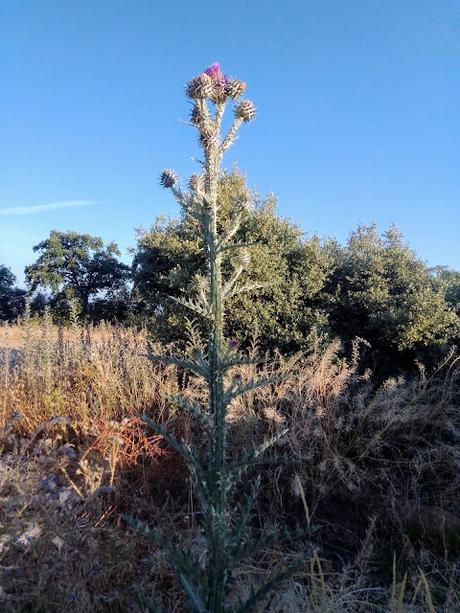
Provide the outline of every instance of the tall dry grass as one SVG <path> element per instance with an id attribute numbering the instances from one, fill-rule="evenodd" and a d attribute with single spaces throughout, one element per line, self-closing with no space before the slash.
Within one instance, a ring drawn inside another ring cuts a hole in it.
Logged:
<path id="1" fill-rule="evenodd" d="M 177 382 L 173 369 L 166 369 L 157 367 L 145 357 L 148 347 L 146 332 L 103 324 L 92 326 L 63 328 L 53 325 L 49 316 L 45 315 L 41 320 L 25 319 L 20 325 L 2 326 L 0 330 L 0 384 L 2 391 L 0 402 L 0 424 L 6 422 L 13 413 L 22 414 L 21 424 L 27 431 L 32 431 L 53 416 L 65 416 L 85 429 L 90 427 L 98 420 L 106 421 L 117 420 L 153 410 L 160 415 L 166 408 L 166 396 L 176 390 Z"/>
<path id="2" fill-rule="evenodd" d="M 260 610 L 329 612 L 354 611 L 456 611 L 460 609 L 458 565 L 460 558 L 459 362 L 454 353 L 431 375 L 422 370 L 417 381 L 391 380 L 376 389 L 371 374 L 358 372 L 356 360 L 343 360 L 338 341 L 323 350 L 286 358 L 271 356 L 260 366 L 243 366 L 237 376 L 249 381 L 257 368 L 267 375 L 279 368 L 290 374 L 283 381 L 240 398 L 232 404 L 230 430 L 232 452 L 236 454 L 274 434 L 288 430 L 273 452 L 277 457 L 262 467 L 263 489 L 252 524 L 255 535 L 262 524 L 305 528 L 306 537 L 265 551 L 239 573 L 236 579 L 241 596 L 273 570 L 292 560 L 306 558 L 305 567 Z M 167 398 L 179 388 L 175 368 L 155 365 L 146 358 L 148 339 L 146 332 L 109 326 L 58 328 L 46 316 L 40 321 L 29 320 L 0 330 L 0 611 L 147 611 L 146 598 L 159 599 L 167 611 L 185 610 L 173 576 L 156 547 L 134 535 L 122 521 L 122 513 L 130 513 L 192 540 L 198 561 L 207 554 L 196 526 L 193 498 L 183 464 L 161 439 L 144 431 L 135 415 L 142 411 L 167 422 L 180 435 L 189 439 L 197 436 L 191 424 L 176 415 Z M 196 397 L 204 392 L 193 378 L 185 383 L 187 393 Z"/>

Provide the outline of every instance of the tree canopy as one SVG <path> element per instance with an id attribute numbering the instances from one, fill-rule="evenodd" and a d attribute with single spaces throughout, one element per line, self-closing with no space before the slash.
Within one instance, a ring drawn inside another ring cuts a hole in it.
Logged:
<path id="1" fill-rule="evenodd" d="M 347 348 L 356 336 L 365 339 L 370 345 L 368 352 L 372 366 L 386 372 L 397 366 L 409 366 L 416 359 L 437 355 L 451 343 L 458 340 L 459 320 L 452 303 L 455 291 L 453 280 L 448 291 L 445 280 L 434 274 L 405 243 L 401 234 L 393 227 L 381 237 L 374 226 L 362 226 L 352 233 L 344 247 L 333 240 L 323 240 L 316 236 L 305 236 L 300 227 L 276 214 L 276 202 L 272 195 L 264 199 L 248 192 L 244 177 L 236 169 L 221 176 L 219 187 L 219 202 L 222 224 L 230 223 L 230 213 L 238 203 L 253 202 L 245 208 L 244 220 L 234 239 L 248 244 L 247 252 L 239 263 L 230 249 L 227 253 L 224 268 L 232 262 L 243 267 L 247 285 L 253 288 L 234 297 L 227 303 L 227 335 L 245 341 L 256 332 L 263 349 L 289 351 L 308 346 L 313 334 L 323 338 L 340 337 Z M 135 287 L 141 306 L 156 318 L 158 334 L 166 341 L 181 339 L 187 313 L 170 298 L 188 295 L 193 280 L 205 273 L 200 239 L 194 218 L 184 212 L 180 217 L 169 219 L 158 218 L 151 229 L 139 231 L 133 266 Z"/>
<path id="2" fill-rule="evenodd" d="M 15 276 L 10 269 L 3 265 L 0 265 L 0 321 L 10 321 L 16 318 L 21 314 L 24 304 L 25 291 L 16 287 L 16 280 Z"/>
<path id="3" fill-rule="evenodd" d="M 75 299 L 79 302 L 82 316 L 88 316 L 100 301 L 106 301 L 108 297 L 112 300 L 116 300 L 117 296 L 125 294 L 127 281 L 129 277 L 129 267 L 119 261 L 117 257 L 120 253 L 115 243 L 104 245 L 102 238 L 70 231 L 64 232 L 52 230 L 48 238 L 34 247 L 39 256 L 36 262 L 25 269 L 26 277 L 29 288 L 33 291 L 42 288 L 51 291 L 55 304 L 67 303 L 69 299 Z"/>

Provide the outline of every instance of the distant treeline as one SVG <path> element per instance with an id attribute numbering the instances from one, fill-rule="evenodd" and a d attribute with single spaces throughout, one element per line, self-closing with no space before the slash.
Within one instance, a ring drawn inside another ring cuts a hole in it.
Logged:
<path id="1" fill-rule="evenodd" d="M 352 351 L 355 339 L 361 339 L 361 364 L 385 375 L 409 369 L 418 361 L 428 364 L 436 362 L 460 340 L 460 273 L 443 267 L 429 268 L 409 247 L 395 227 L 379 236 L 375 226 L 361 226 L 351 234 L 346 245 L 316 236 L 306 237 L 298 225 L 276 214 L 274 199 L 251 194 L 252 205 L 241 210 L 244 220 L 235 238 L 248 244 L 246 252 L 237 256 L 230 247 L 225 251 L 228 265 L 232 263 L 243 269 L 250 290 L 232 297 L 227 304 L 228 324 L 227 335 L 244 345 L 256 336 L 263 350 L 289 352 L 328 342 L 332 338 L 339 337 L 346 352 Z M 27 300 L 32 313 L 40 314 L 47 307 L 56 319 L 65 323 L 77 306 L 81 321 L 117 321 L 129 325 L 150 324 L 161 341 L 181 343 L 185 327 L 190 327 L 185 309 L 171 298 L 189 296 L 192 279 L 202 278 L 202 291 L 206 291 L 205 262 L 195 218 L 184 214 L 173 220 L 157 219 L 151 229 L 138 231 L 132 267 L 122 264 L 117 246 L 90 235 L 52 230 L 49 237 L 34 247 L 38 259 L 25 269 L 27 291 L 17 288 L 15 277 L 7 267 L 0 265 L 0 320 L 11 321 L 23 314 Z M 224 175 L 220 182 L 220 207 L 222 223 L 229 223 L 239 202 L 248 202 L 248 193 L 244 177 L 237 170 Z"/>

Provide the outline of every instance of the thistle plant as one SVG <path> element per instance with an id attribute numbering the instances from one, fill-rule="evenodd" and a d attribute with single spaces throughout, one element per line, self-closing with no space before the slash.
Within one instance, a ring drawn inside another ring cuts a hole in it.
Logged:
<path id="1" fill-rule="evenodd" d="M 197 221 L 207 266 L 207 275 L 197 280 L 194 295 L 176 300 L 203 320 L 208 336 L 207 345 L 194 349 L 189 358 L 164 355 L 150 355 L 151 359 L 186 369 L 203 380 L 207 388 L 207 402 L 200 402 L 178 395 L 172 399 L 178 408 L 193 418 L 202 431 L 206 452 L 204 456 L 164 427 L 143 416 L 144 421 L 149 425 L 183 456 L 190 472 L 196 497 L 200 507 L 207 550 L 207 555 L 204 569 L 194 562 L 191 552 L 175 545 L 166 538 L 144 526 L 143 530 L 163 546 L 189 597 L 192 611 L 218 613 L 230 610 L 229 595 L 232 571 L 238 562 L 254 550 L 248 526 L 260 481 L 256 476 L 244 504 L 236 505 L 235 500 L 243 473 L 261 461 L 264 453 L 279 437 L 266 442 L 262 447 L 251 449 L 242 457 L 233 457 L 228 448 L 228 410 L 233 399 L 254 389 L 273 383 L 277 378 L 255 379 L 245 383 L 231 373 L 233 369 L 258 361 L 237 352 L 237 345 L 224 339 L 225 302 L 239 292 L 253 290 L 256 286 L 242 283 L 241 277 L 249 261 L 249 246 L 233 241 L 244 218 L 247 202 L 240 202 L 233 212 L 230 225 L 223 231 L 219 219 L 219 204 L 218 185 L 223 155 L 236 140 L 239 127 L 255 118 L 255 105 L 242 97 L 246 88 L 245 82 L 222 75 L 219 64 L 215 63 L 187 84 L 186 94 L 193 104 L 190 121 L 197 131 L 203 154 L 201 173 L 191 176 L 184 192 L 179 186 L 179 178 L 173 170 L 167 169 L 161 173 L 160 182 L 164 188 L 171 190 L 183 211 Z M 276 577 L 232 610 L 249 611 L 283 577 Z M 234 105 L 234 119 L 227 132 L 222 135 L 222 122 L 226 106 L 231 100 Z M 229 276 L 223 275 L 222 262 L 225 255 L 236 252 L 240 256 L 231 260 L 238 262 Z M 273 534 L 259 535 L 258 546 L 271 541 Z"/>

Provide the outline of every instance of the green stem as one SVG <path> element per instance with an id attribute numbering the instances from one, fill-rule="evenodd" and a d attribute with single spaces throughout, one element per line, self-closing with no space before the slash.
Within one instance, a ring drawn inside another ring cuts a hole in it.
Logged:
<path id="1" fill-rule="evenodd" d="M 223 373 L 221 363 L 221 358 L 223 351 L 223 314 L 221 256 L 218 252 L 217 213 L 217 188 L 219 164 L 217 147 L 213 147 L 207 156 L 206 173 L 206 189 L 209 207 L 206 217 L 205 238 L 209 262 L 211 311 L 212 315 L 208 345 L 210 376 L 209 381 L 209 404 L 213 425 L 210 443 L 210 480 L 213 511 L 208 519 L 208 531 L 210 543 L 208 600 L 207 606 L 210 613 L 221 613 L 224 609 L 225 587 L 228 569 L 225 551 L 225 527 L 228 522 L 228 511 L 223 490 L 224 476 L 226 466 L 225 445 L 226 434 Z"/>

